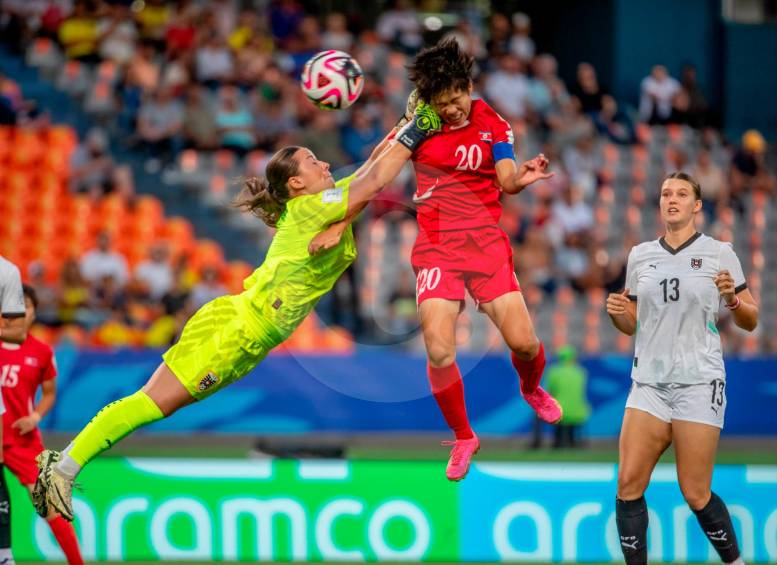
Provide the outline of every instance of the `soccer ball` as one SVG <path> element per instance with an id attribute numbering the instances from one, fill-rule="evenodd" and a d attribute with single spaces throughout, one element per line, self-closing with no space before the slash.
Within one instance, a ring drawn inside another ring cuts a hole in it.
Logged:
<path id="1" fill-rule="evenodd" d="M 351 56 L 344 52 L 335 50 L 329 50 L 317 53 L 304 66 L 301 77 L 301 87 L 306 96 L 319 108 L 330 110 L 344 109 L 352 105 L 359 97 L 363 89 L 364 81 L 362 70 L 358 64 Z"/>

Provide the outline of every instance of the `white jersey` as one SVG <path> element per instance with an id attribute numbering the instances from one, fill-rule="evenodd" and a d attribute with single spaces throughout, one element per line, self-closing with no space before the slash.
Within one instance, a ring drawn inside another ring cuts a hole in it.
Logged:
<path id="1" fill-rule="evenodd" d="M 20 274 L 18 268 L 12 263 L 0 255 L 0 312 L 4 318 L 23 317 L 25 314 L 25 305 Z"/>
<path id="2" fill-rule="evenodd" d="M 720 338 L 717 323 L 721 299 L 713 279 L 720 270 L 727 269 L 732 274 L 737 294 L 745 289 L 746 284 L 740 263 L 730 243 L 721 242 L 698 232 L 677 249 L 671 248 L 662 238 L 635 246 L 630 252 L 627 265 L 626 288 L 630 289 L 630 298 L 637 301 L 637 326 L 634 357 L 631 376 L 634 381 L 649 384 L 664 383 L 697 384 L 726 378 Z"/>

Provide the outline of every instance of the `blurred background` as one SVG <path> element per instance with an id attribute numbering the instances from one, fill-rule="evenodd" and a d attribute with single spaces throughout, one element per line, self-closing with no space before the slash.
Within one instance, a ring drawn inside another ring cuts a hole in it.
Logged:
<path id="1" fill-rule="evenodd" d="M 405 67 L 420 48 L 452 35 L 476 58 L 475 91 L 512 123 L 518 160 L 546 153 L 555 177 L 503 202 L 502 226 L 512 239 L 518 277 L 538 331 L 552 357 L 545 384 L 564 395 L 569 419 L 556 429 L 540 427 L 522 401 L 501 335 L 469 302 L 456 335 L 474 428 L 488 439 L 480 459 L 508 462 L 478 467 L 460 488 L 442 483 L 445 451 L 434 446 L 447 429 L 428 393 L 409 254 L 417 231 L 411 197 L 415 180 L 408 166 L 355 225 L 360 258 L 290 340 L 247 378 L 211 399 L 154 426 L 111 452 L 118 457 L 95 464 L 93 483 L 112 475 L 120 485 L 148 481 L 146 510 L 166 497 L 163 476 L 190 477 L 198 463 L 153 465 L 159 456 L 216 457 L 211 476 L 250 479 L 265 471 L 271 493 L 311 492 L 304 502 L 280 504 L 292 527 L 271 534 L 278 545 L 253 546 L 245 538 L 205 545 L 202 522 L 174 522 L 166 546 L 136 523 L 118 547 L 110 544 L 107 519 L 116 494 L 96 488 L 84 495 L 80 528 L 90 558 L 406 560 L 607 560 L 618 555 L 607 537 L 617 436 L 628 386 L 633 343 L 612 327 L 603 308 L 607 292 L 622 291 L 629 248 L 661 234 L 657 203 L 661 180 L 668 171 L 685 170 L 700 180 L 705 200 L 697 229 L 733 244 L 761 309 L 758 330 L 746 335 L 722 311 L 719 325 L 727 358 L 729 405 L 720 462 L 731 464 L 717 489 L 741 494 L 738 527 L 744 528 L 745 560 L 777 561 L 777 291 L 777 104 L 777 3 L 770 0 L 405 1 L 381 2 L 324 1 L 2 0 L 0 21 L 0 254 L 16 263 L 41 300 L 34 334 L 55 347 L 60 370 L 58 404 L 41 425 L 50 443 L 58 448 L 104 404 L 141 386 L 194 310 L 220 294 L 241 292 L 243 279 L 262 261 L 273 232 L 259 221 L 230 207 L 242 177 L 260 175 L 275 150 L 287 144 L 304 144 L 343 175 L 364 160 L 401 114 L 410 88 Z M 321 509 L 315 481 L 335 481 L 343 493 L 360 493 L 382 521 L 400 515 L 400 525 L 340 531 L 342 545 L 367 544 L 363 550 L 334 551 L 310 531 L 299 535 L 294 503 L 311 516 Z M 335 112 L 319 111 L 300 91 L 298 77 L 305 60 L 322 49 L 342 49 L 356 58 L 366 74 L 365 93 L 351 109 Z M 667 520 L 651 551 L 656 561 L 708 560 L 706 545 L 681 527 L 677 488 L 666 481 L 666 506 L 657 505 L 656 521 Z M 527 481 L 568 483 L 587 468 L 573 491 L 592 497 L 568 533 L 568 507 L 552 497 L 533 501 L 544 514 L 508 505 L 497 493 L 523 492 Z M 22 503 L 15 506 L 17 559 L 55 559 L 59 554 Z M 204 504 L 216 540 L 225 526 L 216 498 Z M 394 495 L 414 499 L 427 523 L 406 508 L 379 506 Z M 534 520 L 536 535 L 527 541 L 518 535 L 521 520 Z M 455 511 L 439 505 L 455 499 Z"/>

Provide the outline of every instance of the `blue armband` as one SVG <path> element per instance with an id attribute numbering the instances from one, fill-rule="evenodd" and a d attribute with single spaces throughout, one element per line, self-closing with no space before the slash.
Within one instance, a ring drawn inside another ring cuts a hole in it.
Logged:
<path id="1" fill-rule="evenodd" d="M 495 163 L 503 159 L 510 159 L 515 160 L 513 144 L 508 142 L 500 142 L 494 144 L 492 149 L 493 157 Z"/>

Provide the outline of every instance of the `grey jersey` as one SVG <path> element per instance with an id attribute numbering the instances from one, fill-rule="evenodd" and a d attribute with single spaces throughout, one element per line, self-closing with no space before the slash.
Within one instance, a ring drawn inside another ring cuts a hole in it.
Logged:
<path id="1" fill-rule="evenodd" d="M 634 358 L 631 376 L 634 381 L 651 384 L 664 383 L 697 384 L 725 378 L 725 372 L 720 338 L 717 323 L 721 300 L 713 280 L 719 271 L 725 269 L 730 271 L 738 294 L 747 287 L 740 263 L 731 245 L 697 233 L 675 251 L 662 239 L 636 245 L 630 252 L 627 265 L 626 286 L 630 291 L 630 298 L 637 301 L 637 327 Z"/>
<path id="2" fill-rule="evenodd" d="M 4 257 L 0 256 L 0 311 L 4 318 L 23 317 L 25 314 L 25 305 L 20 274 L 18 268 Z"/>

